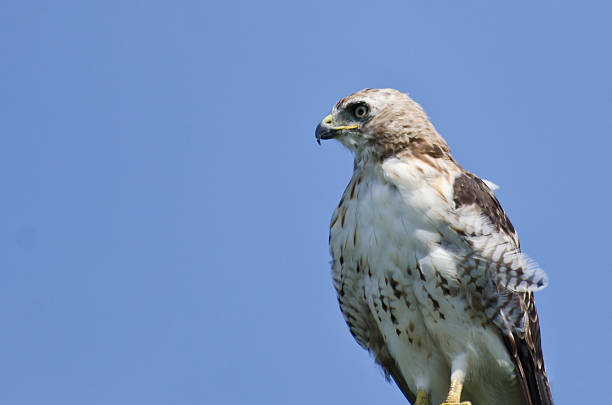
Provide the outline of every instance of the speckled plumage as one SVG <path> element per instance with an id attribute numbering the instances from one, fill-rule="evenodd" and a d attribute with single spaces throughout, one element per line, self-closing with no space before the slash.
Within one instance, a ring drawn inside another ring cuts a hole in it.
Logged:
<path id="1" fill-rule="evenodd" d="M 541 351 L 539 326 L 532 292 L 547 285 L 546 275 L 519 251 L 518 236 L 494 195 L 484 182 L 458 165 L 422 109 L 405 94 L 389 89 L 365 89 L 341 100 L 335 106 L 330 117 L 317 128 L 317 139 L 335 138 L 355 153 L 353 175 L 331 220 L 330 241 L 333 280 L 341 310 L 352 334 L 360 345 L 372 353 L 387 375 L 393 378 L 410 402 L 414 402 L 417 389 L 426 391 L 434 405 L 444 401 L 451 373 L 465 375 L 464 398 L 474 405 L 552 404 Z"/>

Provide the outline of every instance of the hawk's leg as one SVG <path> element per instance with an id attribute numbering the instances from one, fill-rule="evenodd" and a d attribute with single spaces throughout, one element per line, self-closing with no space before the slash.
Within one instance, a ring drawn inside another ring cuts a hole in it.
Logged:
<path id="1" fill-rule="evenodd" d="M 471 405 L 471 402 L 467 401 L 461 402 L 460 400 L 464 382 L 465 378 L 465 363 L 464 358 L 462 355 L 460 358 L 453 362 L 453 369 L 451 375 L 451 380 L 449 389 L 446 401 L 441 405 Z"/>
<path id="2" fill-rule="evenodd" d="M 415 401 L 414 405 L 429 405 L 429 400 L 427 392 L 424 391 L 419 389 L 417 393 L 416 401 Z"/>

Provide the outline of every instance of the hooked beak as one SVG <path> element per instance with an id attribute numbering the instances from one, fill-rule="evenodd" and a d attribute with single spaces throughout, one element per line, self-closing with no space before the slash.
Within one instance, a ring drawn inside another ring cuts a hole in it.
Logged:
<path id="1" fill-rule="evenodd" d="M 333 122 L 332 115 L 330 114 L 325 117 L 318 125 L 315 132 L 316 139 L 319 144 L 321 139 L 331 139 L 337 136 L 341 130 L 358 129 L 359 125 L 342 126 L 334 127 Z"/>

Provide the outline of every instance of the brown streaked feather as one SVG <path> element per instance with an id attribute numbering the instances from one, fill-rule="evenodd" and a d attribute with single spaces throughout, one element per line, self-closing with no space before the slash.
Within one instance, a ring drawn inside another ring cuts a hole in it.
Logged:
<path id="1" fill-rule="evenodd" d="M 393 379 L 403 394 L 412 405 L 416 401 L 416 396 L 410 389 L 396 362 L 389 352 L 383 337 L 375 320 L 370 312 L 366 307 L 358 308 L 346 304 L 344 298 L 349 299 L 351 295 L 356 295 L 364 291 L 360 288 L 355 288 L 349 284 L 345 284 L 344 280 L 337 280 L 340 286 L 338 300 L 341 310 L 349 328 L 351 334 L 361 346 L 370 352 L 375 357 L 375 362 L 381 366 L 387 380 Z M 357 263 L 358 267 L 367 267 L 367 263 Z"/>
<path id="2" fill-rule="evenodd" d="M 532 293 L 516 293 L 505 290 L 499 292 L 507 297 L 506 301 L 517 300 L 521 303 L 518 309 L 527 317 L 516 317 L 517 321 L 525 318 L 524 333 L 517 329 L 506 332 L 500 329 L 504 339 L 504 343 L 513 360 L 517 376 L 521 385 L 526 404 L 531 405 L 553 405 L 552 397 L 544 366 L 540 336 L 540 330 L 534 297 Z M 466 171 L 455 180 L 453 197 L 456 207 L 472 204 L 477 206 L 499 232 L 503 232 L 513 240 L 517 248 L 519 248 L 518 237 L 514 228 L 495 196 L 482 180 L 473 174 Z"/>
<path id="3" fill-rule="evenodd" d="M 416 399 L 416 395 L 410 390 L 396 362 L 388 351 L 387 347 L 375 321 L 373 321 L 372 330 L 372 334 L 370 337 L 370 346 L 369 350 L 375 355 L 375 360 L 383 369 L 387 380 L 393 379 L 403 394 L 410 403 L 413 405 Z"/>
<path id="4" fill-rule="evenodd" d="M 541 346 L 540 330 L 535 302 L 534 298 L 532 293 L 521 293 L 520 297 L 528 316 L 527 323 L 525 327 L 525 332 L 522 337 L 518 333 L 514 333 L 504 336 L 504 342 L 508 350 L 511 355 L 522 387 L 525 400 L 528 405 L 553 405 L 552 396 L 545 369 Z"/>
<path id="5" fill-rule="evenodd" d="M 371 274 L 369 263 L 363 257 L 352 263 L 345 263 L 342 252 L 337 260 L 333 260 L 333 265 L 340 269 L 334 282 L 338 295 L 338 302 L 342 313 L 349 328 L 351 334 L 359 344 L 373 355 L 376 363 L 380 365 L 388 382 L 392 379 L 409 402 L 413 404 L 417 397 L 410 389 L 394 358 L 390 354 L 378 325 L 366 303 L 363 286 L 359 283 L 355 277 L 362 272 Z M 347 194 L 354 192 L 355 182 L 351 181 L 345 190 L 337 211 L 333 216 L 331 229 L 340 217 L 341 226 L 344 226 L 344 218 L 346 214 L 344 203 L 347 199 Z M 353 243 L 356 244 L 357 234 L 357 226 L 353 235 Z M 358 298 L 363 295 L 362 300 Z"/>
<path id="6" fill-rule="evenodd" d="M 492 225 L 512 238 L 516 243 L 518 248 L 518 239 L 516 232 L 497 199 L 491 191 L 481 179 L 469 172 L 465 171 L 464 173 L 455 179 L 453 194 L 454 201 L 457 207 L 473 204 L 479 207 L 483 214 L 488 217 Z"/>

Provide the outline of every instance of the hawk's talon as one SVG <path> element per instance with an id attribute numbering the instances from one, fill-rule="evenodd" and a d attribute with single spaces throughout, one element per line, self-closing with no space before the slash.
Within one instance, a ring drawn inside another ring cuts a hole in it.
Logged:
<path id="1" fill-rule="evenodd" d="M 461 401 L 460 399 L 463 386 L 464 372 L 456 372 L 457 374 L 453 373 L 451 378 L 451 382 L 446 400 L 440 405 L 471 405 L 471 402 L 467 401 Z"/>
<path id="2" fill-rule="evenodd" d="M 416 401 L 415 401 L 414 405 L 429 405 L 429 400 L 427 392 L 424 391 L 419 389 L 417 393 Z"/>

